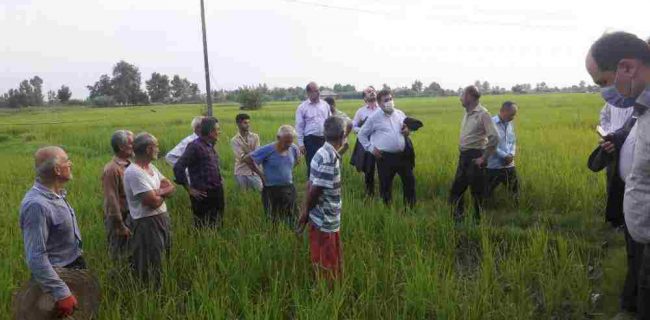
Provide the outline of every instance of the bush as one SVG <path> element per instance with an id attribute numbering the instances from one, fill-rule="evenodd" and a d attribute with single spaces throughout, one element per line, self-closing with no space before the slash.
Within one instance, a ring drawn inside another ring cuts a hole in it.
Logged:
<path id="1" fill-rule="evenodd" d="M 81 106 L 86 105 L 86 101 L 79 99 L 70 99 L 62 104 L 70 106 Z"/>
<path id="2" fill-rule="evenodd" d="M 90 104 L 95 107 L 111 107 L 116 105 L 116 101 L 114 97 L 102 95 L 103 96 L 98 96 L 90 99 Z"/>
<path id="3" fill-rule="evenodd" d="M 260 109 L 266 100 L 265 95 L 259 89 L 244 87 L 239 89 L 239 94 L 238 92 L 237 100 L 240 104 L 240 109 L 245 110 L 251 110 Z"/>

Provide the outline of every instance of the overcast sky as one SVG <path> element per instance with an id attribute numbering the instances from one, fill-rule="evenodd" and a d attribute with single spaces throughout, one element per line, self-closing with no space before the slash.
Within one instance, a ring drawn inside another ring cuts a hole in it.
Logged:
<path id="1" fill-rule="evenodd" d="M 358 86 L 389 84 L 393 87 L 411 84 L 416 78 L 427 84 L 435 80 L 446 88 L 454 89 L 478 79 L 509 88 L 514 84 L 546 81 L 549 85 L 565 86 L 589 79 L 584 69 L 584 57 L 591 43 L 605 31 L 618 30 L 630 31 L 644 38 L 649 35 L 650 0 L 613 2 L 554 0 L 537 1 L 505 0 L 480 1 L 424 0 L 250 0 L 223 1 L 205 0 L 212 87 L 231 89 L 241 85 L 266 83 L 270 86 L 304 86 L 310 79 L 328 87 L 336 83 L 350 83 Z M 75 98 L 84 98 L 89 94 L 85 86 L 94 83 L 103 72 L 110 74 L 113 64 L 122 59 L 139 67 L 144 82 L 154 71 L 170 75 L 178 74 L 200 84 L 203 93 L 204 83 L 199 0 L 59 0 L 0 0 L 0 93 L 16 87 L 21 80 L 37 75 L 44 79 L 45 91 L 58 88 L 63 84 L 70 86 Z"/>

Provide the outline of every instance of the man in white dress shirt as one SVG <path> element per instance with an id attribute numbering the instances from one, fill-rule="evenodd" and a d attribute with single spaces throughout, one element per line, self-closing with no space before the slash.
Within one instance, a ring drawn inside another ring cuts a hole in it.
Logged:
<path id="1" fill-rule="evenodd" d="M 322 147 L 325 142 L 323 131 L 325 120 L 331 115 L 330 106 L 324 101 L 320 99 L 320 93 L 318 85 L 314 82 L 310 82 L 305 88 L 308 99 L 302 102 L 297 109 L 295 114 L 296 130 L 298 137 L 298 144 L 301 152 L 306 158 L 307 177 L 309 178 L 311 161 L 316 152 Z"/>
<path id="2" fill-rule="evenodd" d="M 375 186 L 374 188 L 376 162 L 374 157 L 370 151 L 364 149 L 362 144 L 357 139 L 353 152 L 350 163 L 357 168 L 357 171 L 364 173 L 364 180 L 366 188 L 366 195 L 369 197 L 373 197 L 375 192 Z M 363 97 L 366 104 L 358 109 L 352 121 L 353 127 L 353 131 L 358 134 L 358 133 L 365 122 L 370 115 L 379 109 L 377 102 L 377 94 L 374 87 L 370 86 L 363 90 Z"/>
<path id="3" fill-rule="evenodd" d="M 191 126 L 193 130 L 193 133 L 185 138 L 180 142 L 170 151 L 166 154 L 165 159 L 168 164 L 173 167 L 178 160 L 183 154 L 186 148 L 189 143 L 195 140 L 199 137 L 200 127 L 201 122 L 204 117 L 202 116 L 194 117 L 191 123 Z"/>
<path id="4" fill-rule="evenodd" d="M 404 123 L 406 116 L 401 110 L 395 109 L 392 95 L 389 90 L 382 90 L 376 95 L 380 110 L 369 116 L 366 120 L 358 134 L 358 138 L 365 150 L 369 150 L 376 159 L 380 186 L 380 194 L 385 204 L 390 204 L 392 200 L 392 182 L 394 177 L 397 173 L 402 180 L 405 203 L 413 207 L 416 201 L 415 192 L 415 179 L 412 166 L 406 151 L 406 138 L 410 132 Z"/>

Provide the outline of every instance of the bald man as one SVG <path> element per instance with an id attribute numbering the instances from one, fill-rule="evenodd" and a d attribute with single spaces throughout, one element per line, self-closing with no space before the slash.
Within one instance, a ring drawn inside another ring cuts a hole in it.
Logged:
<path id="1" fill-rule="evenodd" d="M 40 149 L 34 154 L 35 162 L 36 179 L 33 186 L 26 194 L 21 204 L 20 211 L 20 224 L 24 241 L 25 255 L 33 280 L 37 282 L 45 293 L 51 294 L 55 301 L 55 308 L 59 317 L 66 317 L 72 315 L 77 304 L 77 300 L 68 287 L 53 268 L 86 269 L 86 264 L 82 256 L 82 243 L 75 212 L 67 201 L 64 185 L 72 179 L 71 162 L 64 150 L 58 147 L 49 146 Z"/>

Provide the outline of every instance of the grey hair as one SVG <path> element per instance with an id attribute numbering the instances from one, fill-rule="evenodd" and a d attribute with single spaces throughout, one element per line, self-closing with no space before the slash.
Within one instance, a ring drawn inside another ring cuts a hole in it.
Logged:
<path id="1" fill-rule="evenodd" d="M 278 129 L 277 133 L 277 137 L 279 138 L 288 135 L 290 135 L 294 137 L 297 135 L 296 130 L 290 125 L 283 125 Z"/>
<path id="2" fill-rule="evenodd" d="M 345 121 L 340 117 L 336 116 L 332 116 L 327 118 L 324 124 L 324 134 L 326 141 L 336 141 L 340 139 L 344 136 L 345 132 Z"/>
<path id="3" fill-rule="evenodd" d="M 200 128 L 201 122 L 202 121 L 204 117 L 202 116 L 195 116 L 191 122 L 191 126 L 193 131 L 194 131 Z"/>
<path id="4" fill-rule="evenodd" d="M 128 137 L 130 136 L 134 136 L 132 132 L 128 130 L 118 130 L 113 133 L 113 134 L 111 138 L 111 146 L 115 154 L 119 153 L 120 149 L 120 147 L 126 145 L 128 142 Z"/>
<path id="5" fill-rule="evenodd" d="M 134 152 L 136 156 L 139 156 L 146 155 L 148 146 L 149 146 L 157 141 L 155 137 L 152 135 L 146 132 L 141 132 L 136 135 L 133 142 L 134 146 Z"/>
<path id="6" fill-rule="evenodd" d="M 38 149 L 36 153 L 35 152 L 35 157 L 38 157 L 38 154 L 45 152 L 49 152 L 49 157 L 39 164 L 37 159 L 34 168 L 37 177 L 42 178 L 50 175 L 59 162 L 59 158 L 54 151 L 63 150 L 59 147 L 53 146 L 49 146 Z"/>

